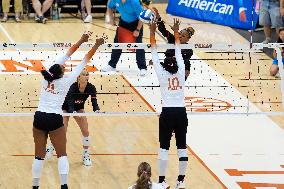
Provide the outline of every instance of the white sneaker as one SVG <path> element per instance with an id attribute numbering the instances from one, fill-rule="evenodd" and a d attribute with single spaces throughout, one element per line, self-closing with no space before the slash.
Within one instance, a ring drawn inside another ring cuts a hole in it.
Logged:
<path id="1" fill-rule="evenodd" d="M 175 188 L 176 189 L 185 189 L 185 182 L 183 181 L 177 181 Z"/>
<path id="2" fill-rule="evenodd" d="M 166 183 L 166 181 L 161 182 L 163 183 L 158 183 L 165 189 L 169 189 L 170 187 L 170 185 Z"/>
<path id="3" fill-rule="evenodd" d="M 101 69 L 101 72 L 105 72 L 116 71 L 116 68 L 111 67 L 113 66 L 108 65 L 104 67 Z"/>
<path id="4" fill-rule="evenodd" d="M 51 145 L 47 147 L 46 152 L 45 159 L 48 160 L 52 158 L 54 150 L 55 150 L 53 146 Z"/>
<path id="5" fill-rule="evenodd" d="M 147 74 L 147 70 L 145 69 L 141 69 L 140 72 L 139 76 L 140 75 L 142 77 L 146 75 Z"/>
<path id="6" fill-rule="evenodd" d="M 91 166 L 92 165 L 92 161 L 91 161 L 89 153 L 83 153 L 83 164 L 86 166 Z"/>
<path id="7" fill-rule="evenodd" d="M 84 23 L 91 23 L 92 21 L 92 17 L 93 16 L 89 15 L 84 19 Z"/>
<path id="8" fill-rule="evenodd" d="M 271 42 L 271 38 L 267 37 L 269 38 L 267 38 L 261 43 L 266 44 L 267 44 Z"/>

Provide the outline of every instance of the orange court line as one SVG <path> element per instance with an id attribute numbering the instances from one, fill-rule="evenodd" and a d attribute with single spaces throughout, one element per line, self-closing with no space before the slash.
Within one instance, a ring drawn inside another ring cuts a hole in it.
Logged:
<path id="1" fill-rule="evenodd" d="M 187 147 L 190 153 L 200 162 L 203 166 L 211 175 L 211 177 L 212 175 L 214 179 L 215 177 L 215 179 L 224 189 L 228 189 L 222 182 L 213 172 L 213 171 L 210 170 L 208 166 L 207 168 L 207 166 L 194 152 L 187 144 Z"/>
<path id="2" fill-rule="evenodd" d="M 149 103 L 137 90 L 123 75 L 120 75 L 122 78 L 133 90 L 142 100 L 143 101 L 144 101 L 146 105 L 150 108 L 151 111 L 156 112 L 156 111 Z"/>
<path id="3" fill-rule="evenodd" d="M 243 176 L 245 174 L 284 174 L 284 171 L 240 171 L 236 169 L 225 169 L 226 172 L 231 176 Z"/>
<path id="4" fill-rule="evenodd" d="M 159 154 L 155 153 L 100 153 L 96 154 L 94 153 L 89 154 L 92 156 L 156 156 Z M 10 156 L 19 157 L 32 157 L 36 155 L 33 154 L 14 154 Z M 171 156 L 176 156 L 176 154 L 168 154 Z M 55 156 L 57 155 L 52 155 Z"/>

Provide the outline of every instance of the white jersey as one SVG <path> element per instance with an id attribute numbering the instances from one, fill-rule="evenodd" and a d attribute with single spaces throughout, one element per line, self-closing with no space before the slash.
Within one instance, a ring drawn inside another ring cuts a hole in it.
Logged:
<path id="1" fill-rule="evenodd" d="M 162 186 L 162 185 L 152 182 L 152 186 L 151 189 L 164 189 Z M 131 185 L 133 186 L 128 187 L 128 189 L 135 189 L 134 186 L 136 185 Z"/>
<path id="2" fill-rule="evenodd" d="M 43 80 L 41 84 L 41 91 L 38 108 L 37 111 L 49 113 L 63 114 L 62 107 L 64 101 L 70 87 L 76 80 L 84 68 L 87 62 L 84 58 L 82 62 L 77 66 L 75 68 L 72 72 L 65 76 L 65 74 L 62 78 L 49 82 L 44 79 Z M 65 56 L 60 58 L 60 59 L 56 61 L 56 64 L 64 64 L 67 59 L 69 59 L 69 56 Z"/>
<path id="3" fill-rule="evenodd" d="M 160 63 L 158 55 L 156 48 L 152 48 L 151 52 L 152 54 L 152 58 L 154 66 L 154 68 L 158 77 L 160 83 L 160 87 L 162 98 L 162 106 L 165 107 L 185 107 L 184 97 L 185 75 L 185 67 L 183 59 L 181 52 L 180 45 L 175 45 L 175 55 L 178 66 L 178 70 L 176 74 L 171 74 L 163 68 L 161 64 Z"/>

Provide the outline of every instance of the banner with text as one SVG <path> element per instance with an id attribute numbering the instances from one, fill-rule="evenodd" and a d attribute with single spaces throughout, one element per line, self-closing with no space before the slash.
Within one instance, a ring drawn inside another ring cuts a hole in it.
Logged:
<path id="1" fill-rule="evenodd" d="M 169 0 L 167 8 L 167 13 L 173 15 L 197 20 L 206 21 L 222 25 L 230 26 L 231 27 L 250 30 L 251 29 L 255 29 L 258 19 L 258 15 L 255 10 L 258 10 L 258 4 L 256 0 L 252 3 L 254 1 L 236 0 Z"/>

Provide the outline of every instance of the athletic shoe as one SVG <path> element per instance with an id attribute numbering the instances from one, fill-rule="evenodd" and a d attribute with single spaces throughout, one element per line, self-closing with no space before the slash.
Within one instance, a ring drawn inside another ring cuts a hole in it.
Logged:
<path id="1" fill-rule="evenodd" d="M 163 183 L 159 183 L 163 188 L 164 189 L 169 189 L 170 187 L 170 185 L 166 183 L 166 181 L 161 182 Z"/>
<path id="2" fill-rule="evenodd" d="M 53 146 L 48 146 L 48 149 L 47 147 L 46 152 L 45 159 L 48 160 L 52 158 L 54 150 L 55 150 Z"/>
<path id="3" fill-rule="evenodd" d="M 113 66 L 108 65 L 101 69 L 101 72 L 105 72 L 116 71 L 116 68 L 111 67 Z"/>
<path id="4" fill-rule="evenodd" d="M 7 22 L 8 18 L 9 17 L 3 17 L 1 21 L 2 22 Z"/>
<path id="5" fill-rule="evenodd" d="M 15 21 L 18 23 L 22 22 L 20 21 L 22 20 L 18 17 L 15 17 Z"/>
<path id="6" fill-rule="evenodd" d="M 46 24 L 46 23 L 48 19 L 44 17 L 40 17 L 40 19 L 41 23 Z"/>
<path id="7" fill-rule="evenodd" d="M 32 189 L 39 189 L 39 186 L 33 186 Z"/>
<path id="8" fill-rule="evenodd" d="M 39 22 L 40 18 L 37 16 L 35 16 L 35 21 L 38 22 Z"/>
<path id="9" fill-rule="evenodd" d="M 84 23 L 91 23 L 92 21 L 92 17 L 93 16 L 89 15 L 84 19 Z"/>
<path id="10" fill-rule="evenodd" d="M 185 189 L 185 182 L 183 181 L 177 181 L 175 188 L 176 189 Z"/>
<path id="11" fill-rule="evenodd" d="M 147 74 L 147 70 L 145 69 L 141 69 L 140 72 L 139 76 L 140 75 L 142 77 L 143 77 Z"/>
<path id="12" fill-rule="evenodd" d="M 38 17 L 39 16 L 35 16 L 35 20 L 36 22 L 45 24 L 46 23 L 48 19 L 42 16 Z"/>
<path id="13" fill-rule="evenodd" d="M 62 185 L 61 184 L 61 189 L 68 189 L 68 185 L 66 184 Z"/>
<path id="14" fill-rule="evenodd" d="M 271 38 L 267 37 L 269 38 L 267 38 L 261 43 L 266 44 L 267 44 L 271 42 Z"/>
<path id="15" fill-rule="evenodd" d="M 89 153 L 83 153 L 83 159 L 82 157 L 83 161 L 83 164 L 86 166 L 91 166 L 92 165 L 92 161 L 91 161 Z"/>

